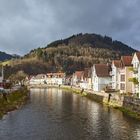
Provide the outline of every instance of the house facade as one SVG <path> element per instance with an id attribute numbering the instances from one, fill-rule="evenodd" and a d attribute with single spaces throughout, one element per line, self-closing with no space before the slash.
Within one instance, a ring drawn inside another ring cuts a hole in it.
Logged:
<path id="1" fill-rule="evenodd" d="M 35 76 L 31 76 L 29 80 L 29 84 L 32 85 L 40 85 L 45 84 L 46 80 L 46 78 L 47 78 L 45 74 L 39 74 Z"/>
<path id="2" fill-rule="evenodd" d="M 140 99 L 140 66 L 139 64 L 138 72 L 138 76 L 139 88 L 139 93 L 138 91 L 139 94 L 138 95 Z"/>
<path id="3" fill-rule="evenodd" d="M 80 87 L 84 89 L 89 89 L 89 91 L 92 87 L 91 76 L 91 68 L 85 68 L 82 74 L 82 80 L 80 82 Z"/>
<path id="4" fill-rule="evenodd" d="M 59 73 L 61 72 L 57 73 L 47 73 L 47 75 L 45 76 L 47 76 L 46 80 L 46 84 L 51 85 L 60 85 L 65 84 L 65 73 Z"/>
<path id="5" fill-rule="evenodd" d="M 84 80 L 84 71 L 75 71 L 77 72 L 73 73 L 71 83 L 72 86 L 80 87 L 80 82 L 81 84 Z"/>
<path id="6" fill-rule="evenodd" d="M 110 75 L 111 67 L 107 64 L 95 64 L 92 68 L 92 82 L 93 88 L 92 86 L 93 91 L 100 91 L 105 89 L 106 87 L 111 85 L 112 79 Z"/>
<path id="7" fill-rule="evenodd" d="M 132 67 L 132 63 L 131 65 L 132 60 L 132 56 L 122 56 L 121 58 L 121 62 L 119 70 L 119 76 L 120 80 L 119 81 L 119 85 L 120 93 L 132 93 L 132 82 L 130 82 L 130 78 L 134 77 L 133 76 L 133 72 L 130 70 Z"/>
<path id="8" fill-rule="evenodd" d="M 119 90 L 120 77 L 120 73 L 119 68 L 120 70 L 120 65 L 121 61 L 119 60 L 113 60 L 112 63 L 112 72 L 110 73 L 112 77 L 112 89 L 115 90 Z"/>
<path id="9" fill-rule="evenodd" d="M 133 93 L 140 93 L 140 84 L 139 86 L 140 82 L 140 52 L 136 52 L 133 56 L 132 63 L 133 67 L 133 71 L 132 69 L 133 73 L 133 81 L 134 79 L 137 80 L 139 81 L 137 83 L 133 83 L 133 88 L 132 89 Z"/>

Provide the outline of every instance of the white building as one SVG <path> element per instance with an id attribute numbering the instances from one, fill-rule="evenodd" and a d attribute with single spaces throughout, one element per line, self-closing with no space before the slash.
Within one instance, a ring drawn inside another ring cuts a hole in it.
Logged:
<path id="1" fill-rule="evenodd" d="M 92 69 L 92 80 L 93 90 L 96 91 L 100 91 L 106 89 L 106 87 L 110 86 L 112 81 L 112 79 L 110 75 L 111 67 L 109 65 L 105 64 L 95 64 Z"/>
<path id="2" fill-rule="evenodd" d="M 73 75 L 71 81 L 71 85 L 79 87 L 83 89 L 91 89 L 92 85 L 91 78 L 91 68 L 85 68 L 84 71 L 76 71 Z"/>
<path id="3" fill-rule="evenodd" d="M 112 72 L 110 73 L 112 77 L 112 89 L 117 90 L 119 90 L 120 77 L 119 68 L 120 70 L 120 65 L 121 61 L 119 60 L 113 60 L 112 63 Z"/>
<path id="4" fill-rule="evenodd" d="M 46 78 L 48 77 L 44 74 L 39 74 L 35 76 L 32 76 L 29 80 L 29 84 L 32 85 L 41 85 L 45 84 L 47 79 Z"/>
<path id="5" fill-rule="evenodd" d="M 0 87 L 3 87 L 3 83 L 4 77 L 3 67 L 1 67 L 0 76 Z"/>
<path id="6" fill-rule="evenodd" d="M 51 85 L 60 85 L 65 84 L 65 73 L 60 72 L 58 73 L 47 73 L 47 75 L 46 84 Z"/>
<path id="7" fill-rule="evenodd" d="M 139 93 L 138 91 L 139 95 L 139 99 L 140 97 L 140 64 L 138 70 L 138 75 L 139 87 Z"/>
<path id="8" fill-rule="evenodd" d="M 140 85 L 139 87 L 140 81 L 140 52 L 136 52 L 133 56 L 132 62 L 133 68 L 133 78 L 134 78 L 139 81 L 139 84 L 134 85 L 136 84 L 133 84 L 133 90 L 132 88 L 133 93 L 140 93 Z"/>
<path id="9" fill-rule="evenodd" d="M 72 79 L 71 83 L 72 81 L 71 85 L 74 86 L 80 87 L 81 84 L 79 84 L 84 82 L 84 71 L 77 71 L 73 74 Z"/>

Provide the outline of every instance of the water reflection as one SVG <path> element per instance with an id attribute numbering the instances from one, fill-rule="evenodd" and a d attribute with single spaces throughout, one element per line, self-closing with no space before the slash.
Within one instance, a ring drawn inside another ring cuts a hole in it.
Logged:
<path id="1" fill-rule="evenodd" d="M 140 126 L 139 122 L 128 117 L 123 115 L 120 111 L 106 107 L 102 105 L 92 101 L 84 97 L 64 91 L 60 89 L 50 88 L 46 89 L 31 89 L 31 101 L 21 109 L 13 112 L 8 115 L 2 120 L 0 122 L 0 140 L 43 140 L 76 140 L 93 140 L 91 139 L 98 140 L 140 140 Z"/>

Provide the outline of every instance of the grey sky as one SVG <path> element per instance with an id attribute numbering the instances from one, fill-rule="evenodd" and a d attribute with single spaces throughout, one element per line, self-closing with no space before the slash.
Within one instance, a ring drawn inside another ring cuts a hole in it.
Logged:
<path id="1" fill-rule="evenodd" d="M 0 51 L 4 51 L 8 53 L 24 54 L 35 48 L 44 46 L 52 41 L 70 36 L 74 34 L 81 33 L 94 33 L 111 36 L 114 40 L 118 40 L 123 42 L 127 44 L 136 49 L 140 50 L 140 1 L 138 0 L 76 0 L 0 0 Z"/>

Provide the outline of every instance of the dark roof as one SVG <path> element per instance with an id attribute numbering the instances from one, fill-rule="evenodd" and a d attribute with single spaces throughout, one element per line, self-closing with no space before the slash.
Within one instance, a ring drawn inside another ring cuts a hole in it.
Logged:
<path id="1" fill-rule="evenodd" d="M 136 54 L 140 62 L 140 52 L 136 52 Z"/>
<path id="2" fill-rule="evenodd" d="M 132 56 L 123 56 L 121 57 L 122 65 L 123 66 L 132 66 L 132 62 L 131 64 L 132 60 Z"/>
<path id="3" fill-rule="evenodd" d="M 111 66 L 107 64 L 95 64 L 95 70 L 98 77 L 110 77 Z"/>

